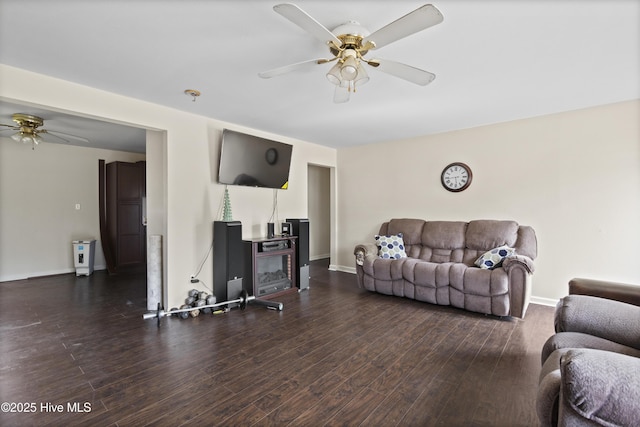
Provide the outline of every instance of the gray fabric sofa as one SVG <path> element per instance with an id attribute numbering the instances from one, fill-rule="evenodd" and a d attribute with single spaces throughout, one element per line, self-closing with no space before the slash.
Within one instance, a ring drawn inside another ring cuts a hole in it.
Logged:
<path id="1" fill-rule="evenodd" d="M 562 298 L 558 303 L 555 314 L 555 335 L 551 336 L 544 345 L 541 354 L 542 362 L 536 406 L 541 426 L 640 426 L 640 307 L 633 304 L 640 299 L 640 286 L 573 278 L 569 285 L 569 296 Z"/>
<path id="2" fill-rule="evenodd" d="M 390 220 L 381 225 L 378 236 L 401 236 L 406 258 L 381 258 L 383 245 L 372 243 L 359 244 L 355 247 L 356 271 L 359 286 L 371 291 L 408 298 L 440 305 L 449 305 L 471 311 L 499 316 L 524 317 L 531 294 L 531 278 L 537 253 L 537 242 L 535 232 L 531 227 L 520 225 L 514 221 L 478 220 L 468 222 L 454 221 L 430 221 L 403 218 Z M 504 260 L 488 269 L 478 267 L 475 263 L 484 253 L 503 246 L 515 249 L 515 253 L 510 253 Z"/>

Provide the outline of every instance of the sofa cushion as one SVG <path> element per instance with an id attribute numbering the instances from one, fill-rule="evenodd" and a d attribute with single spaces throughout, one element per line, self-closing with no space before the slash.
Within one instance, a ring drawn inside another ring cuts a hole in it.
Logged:
<path id="1" fill-rule="evenodd" d="M 514 247 L 519 255 L 523 255 L 528 257 L 534 260 L 537 256 L 537 241 L 536 237 L 535 232 L 532 227 L 520 225 L 518 231 L 518 235 L 517 246 Z"/>
<path id="2" fill-rule="evenodd" d="M 636 425 L 640 419 L 640 406 L 637 401 L 640 388 L 640 376 L 636 374 L 640 368 L 640 360 L 634 357 L 593 349 L 571 349 L 561 358 L 560 367 L 562 384 L 560 393 L 561 405 L 566 405 L 578 415 L 577 420 L 581 424 L 587 420 L 599 425 L 618 426 L 627 426 Z M 567 425 L 579 425 L 568 422 Z"/>
<path id="3" fill-rule="evenodd" d="M 466 247 L 470 249 L 485 251 L 504 245 L 511 247 L 515 246 L 518 236 L 518 231 L 519 225 L 514 221 L 484 220 L 477 220 L 469 222 L 466 232 Z"/>
<path id="4" fill-rule="evenodd" d="M 406 252 L 408 257 L 418 258 L 422 248 L 421 239 L 422 231 L 425 221 L 418 219 L 410 219 L 403 218 L 399 219 L 393 219 L 381 227 L 379 234 L 391 235 L 395 234 L 402 233 Z M 386 232 L 382 230 L 386 228 Z"/>
<path id="5" fill-rule="evenodd" d="M 475 267 L 469 267 L 460 263 L 451 264 L 450 271 L 450 286 L 465 294 L 470 294 L 484 296 L 494 296 L 507 294 L 509 290 L 509 281 L 508 274 L 502 269 L 486 270 Z"/>
<path id="6" fill-rule="evenodd" d="M 579 332 L 599 337 L 640 350 L 640 308 L 634 305 L 612 300 L 584 295 L 567 295 L 557 303 L 554 321 L 555 332 Z M 611 313 L 616 313 L 616 316 L 611 316 Z M 583 313 L 589 313 L 588 317 Z"/>
<path id="7" fill-rule="evenodd" d="M 366 258 L 363 264 L 363 269 L 365 273 L 380 280 L 385 281 L 402 280 L 402 268 L 405 261 L 411 260 L 411 258 L 405 258 L 397 260 L 395 259 L 390 259 L 376 258 L 370 257 L 372 258 Z"/>
<path id="8" fill-rule="evenodd" d="M 515 250 L 511 248 L 506 245 L 504 245 L 486 252 L 482 255 L 475 261 L 475 265 L 483 269 L 492 270 L 502 265 L 502 263 L 506 257 L 514 254 Z"/>
<path id="9" fill-rule="evenodd" d="M 544 363 L 549 356 L 555 351 L 559 349 L 574 348 L 587 348 L 596 349 L 628 355 L 634 357 L 640 358 L 640 350 L 614 342 L 604 338 L 579 332 L 558 332 L 547 339 L 542 349 L 541 356 L 541 361 Z"/>
<path id="10" fill-rule="evenodd" d="M 418 256 L 422 260 L 439 263 L 450 262 L 462 262 L 463 258 L 465 243 L 465 233 L 467 226 L 467 222 L 437 221 L 429 221 L 424 224 L 421 239 L 422 249 Z"/>
<path id="11" fill-rule="evenodd" d="M 403 236 L 402 232 L 395 235 L 375 235 L 376 244 L 379 250 L 379 257 L 387 259 L 399 259 L 408 257 L 407 256 L 404 245 Z"/>
<path id="12" fill-rule="evenodd" d="M 430 221 L 425 223 L 422 233 L 421 240 L 422 245 L 432 248 L 447 249 L 451 249 L 449 250 L 464 248 L 465 246 L 465 234 L 467 227 L 467 222 L 439 221 Z"/>
<path id="13" fill-rule="evenodd" d="M 425 221 L 417 219 L 391 219 L 388 224 L 386 233 L 378 233 L 381 234 L 385 234 L 390 235 L 402 233 L 406 245 L 421 244 L 421 239 L 422 231 Z"/>
<path id="14" fill-rule="evenodd" d="M 417 286 L 432 287 L 447 287 L 449 284 L 449 271 L 453 263 L 436 263 L 410 258 L 403 263 L 402 275 L 403 279 Z"/>

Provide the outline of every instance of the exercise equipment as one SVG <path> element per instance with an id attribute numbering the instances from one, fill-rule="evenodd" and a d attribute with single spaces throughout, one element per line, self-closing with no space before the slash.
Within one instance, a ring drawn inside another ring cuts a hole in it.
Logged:
<path id="1" fill-rule="evenodd" d="M 281 311 L 283 310 L 283 303 L 257 299 L 255 296 L 250 296 L 246 290 L 242 290 L 242 291 L 237 299 L 212 304 L 202 305 L 198 307 L 192 307 L 185 304 L 178 309 L 172 309 L 168 311 L 165 311 L 159 302 L 156 312 L 147 313 L 143 314 L 143 319 L 146 320 L 156 318 L 159 326 L 161 317 L 176 315 L 184 319 L 188 318 L 190 314 L 193 317 L 199 316 L 200 310 L 210 309 L 232 304 L 239 304 L 240 309 L 244 310 L 248 303 L 252 302 L 256 304 L 264 306 L 270 309 Z"/>

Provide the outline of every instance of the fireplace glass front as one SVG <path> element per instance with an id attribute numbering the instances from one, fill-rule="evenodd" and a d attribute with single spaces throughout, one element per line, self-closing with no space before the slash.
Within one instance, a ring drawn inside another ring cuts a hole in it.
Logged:
<path id="1" fill-rule="evenodd" d="M 288 289 L 292 287 L 292 265 L 291 255 L 285 254 L 284 255 L 262 256 L 256 260 L 257 271 L 255 276 L 257 281 L 257 297 L 270 294 Z"/>

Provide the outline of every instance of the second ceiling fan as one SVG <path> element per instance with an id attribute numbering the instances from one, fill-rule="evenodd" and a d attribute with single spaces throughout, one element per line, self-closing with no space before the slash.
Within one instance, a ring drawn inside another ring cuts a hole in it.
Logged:
<path id="1" fill-rule="evenodd" d="M 370 51 L 380 48 L 400 39 L 443 22 L 443 16 L 437 8 L 430 4 L 424 5 L 374 32 L 370 33 L 356 21 L 350 21 L 330 31 L 307 13 L 294 4 L 286 3 L 274 6 L 275 11 L 303 29 L 328 46 L 333 58 L 322 58 L 296 63 L 259 73 L 261 78 L 270 78 L 312 65 L 322 64 L 337 61 L 326 75 L 328 80 L 335 85 L 334 102 L 338 103 L 347 102 L 351 93 L 359 86 L 367 82 L 369 78 L 362 63 L 366 64 L 386 73 L 419 85 L 427 85 L 435 78 L 435 74 L 398 62 L 375 58 L 366 60 L 365 55 Z"/>
<path id="2" fill-rule="evenodd" d="M 21 113 L 14 113 L 11 118 L 16 124 L 4 124 L 0 123 L 0 132 L 9 131 L 16 132 L 10 137 L 17 142 L 28 143 L 32 144 L 32 149 L 41 142 L 47 141 L 47 136 L 53 137 L 62 142 L 69 143 L 69 138 L 88 143 L 89 139 L 57 131 L 49 130 L 41 128 L 44 124 L 44 120 L 40 117 L 31 114 Z M 55 140 L 48 139 L 51 142 L 55 142 Z"/>

